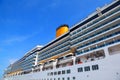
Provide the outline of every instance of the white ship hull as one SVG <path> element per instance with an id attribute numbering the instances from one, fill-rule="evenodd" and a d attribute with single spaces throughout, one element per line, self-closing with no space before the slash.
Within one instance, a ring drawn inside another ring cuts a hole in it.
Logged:
<path id="1" fill-rule="evenodd" d="M 68 80 L 69 77 L 70 79 L 71 80 L 120 80 L 120 52 L 117 52 L 117 53 L 113 55 L 109 55 L 108 51 L 108 47 L 104 47 L 103 49 L 104 49 L 106 56 L 104 59 L 97 60 L 89 62 L 83 63 L 84 64 L 79 64 L 71 66 L 64 67 L 56 69 L 44 71 L 37 72 L 33 73 L 35 72 L 32 72 L 28 74 L 15 76 L 7 78 L 4 78 L 4 80 Z M 66 70 L 67 70 L 70 69 L 71 71 L 71 73 L 69 74 L 62 74 L 58 75 L 48 76 L 47 73 L 52 72 Z M 90 66 L 90 71 L 85 72 L 83 69 L 83 72 L 78 72 L 78 70 L 76 70 L 80 67 L 84 67 L 83 68 L 86 66 Z M 92 65 L 98 65 L 99 67 L 99 69 L 97 70 L 92 70 Z M 120 43 L 116 43 L 119 44 L 120 44 Z M 114 45 L 116 45 L 115 43 Z"/>

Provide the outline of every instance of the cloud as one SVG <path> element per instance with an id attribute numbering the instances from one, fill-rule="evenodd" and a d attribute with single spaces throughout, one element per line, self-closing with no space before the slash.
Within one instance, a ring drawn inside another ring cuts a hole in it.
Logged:
<path id="1" fill-rule="evenodd" d="M 17 42 L 21 42 L 26 40 L 31 37 L 29 36 L 13 36 L 15 37 L 11 37 L 3 41 L 5 44 L 9 44 Z"/>
<path id="2" fill-rule="evenodd" d="M 32 33 L 28 35 L 17 35 L 19 36 L 13 35 L 7 35 L 10 37 L 8 37 L 1 42 L 5 44 L 7 44 L 5 45 L 10 44 L 11 44 L 19 42 L 22 42 L 31 38 L 37 35 L 38 33 L 39 35 L 39 32 L 36 32 Z"/>

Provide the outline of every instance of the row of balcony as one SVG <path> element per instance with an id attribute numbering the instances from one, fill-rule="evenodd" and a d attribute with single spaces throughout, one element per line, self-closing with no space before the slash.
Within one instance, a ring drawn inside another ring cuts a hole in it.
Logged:
<path id="1" fill-rule="evenodd" d="M 61 47 L 61 44 L 63 44 L 69 41 L 69 38 L 65 40 L 60 42 L 60 43 L 44 51 L 40 51 L 40 53 L 43 53 L 38 55 L 47 55 L 45 54 L 50 53 L 54 51 L 56 47 L 57 49 L 60 45 Z"/>
<path id="2" fill-rule="evenodd" d="M 119 12 L 120 14 L 120 10 L 118 13 L 116 13 L 110 17 L 106 19 L 99 22 L 99 26 L 98 24 L 94 24 L 91 29 L 90 29 L 86 31 L 83 31 L 80 33 L 75 34 L 77 35 L 71 36 L 71 40 L 73 41 L 77 38 L 80 37 L 84 37 L 96 31 L 97 30 L 98 32 L 101 28 L 101 30 L 108 25 L 109 25 L 116 21 L 117 18 L 119 21 L 120 16 Z M 113 18 L 111 17 L 116 16 Z M 109 19 L 108 21 L 106 20 Z M 101 22 L 101 23 L 100 24 L 100 22 Z"/>
<path id="3" fill-rule="evenodd" d="M 115 36 L 115 37 L 120 35 L 120 31 L 116 31 L 118 32 L 115 32 L 111 34 L 101 37 L 98 39 L 91 42 L 85 44 L 78 47 L 77 49 L 81 49 L 88 46 L 89 45 L 94 44 L 99 42 L 99 43 L 104 41 L 102 40 L 108 39 L 106 40 L 110 39 Z"/>
<path id="4" fill-rule="evenodd" d="M 46 59 L 56 55 L 60 55 L 59 54 L 68 52 L 70 50 L 69 46 L 68 48 L 62 49 L 62 50 L 57 52 L 53 54 L 50 54 L 48 57 L 46 53 L 46 57 L 41 58 L 40 57 L 38 61 Z"/>
<path id="5" fill-rule="evenodd" d="M 95 27 L 91 30 L 88 30 L 90 31 L 83 33 L 85 34 L 78 35 L 75 37 L 70 39 L 74 42 L 77 38 L 78 39 L 84 37 L 86 37 L 88 35 L 98 31 L 98 33 L 100 29 L 101 30 L 105 27 L 107 26 L 107 28 L 111 27 L 112 24 L 113 28 L 115 24 L 118 24 L 120 19 L 120 15 L 119 17 L 116 17 L 111 20 L 110 21 L 100 25 L 101 26 L 97 26 Z M 108 26 L 109 24 L 110 26 Z M 113 24 L 114 22 L 114 25 Z"/>
<path id="6" fill-rule="evenodd" d="M 78 30 L 71 33 L 71 37 L 73 34 L 73 36 L 79 33 L 84 30 L 86 30 L 92 27 L 93 23 L 95 26 L 98 22 L 102 22 L 100 21 L 110 16 L 115 13 L 119 12 L 120 11 L 120 7 L 118 7 L 120 6 L 116 7 L 113 9 L 109 11 L 103 15 L 95 19 L 94 20 L 89 22 L 87 26 L 86 25 L 83 27 L 81 29 L 81 26 L 79 30 L 78 28 Z"/>
<path id="7" fill-rule="evenodd" d="M 120 25 L 120 24 L 116 24 L 118 25 L 115 25 L 104 30 L 98 32 L 90 36 L 90 35 L 84 39 L 80 40 L 75 39 L 76 41 L 77 42 L 73 42 L 72 45 L 73 46 L 77 46 L 75 45 L 81 44 L 87 41 L 89 40 L 87 39 L 91 40 L 89 39 L 94 39 L 95 37 L 95 40 L 97 36 L 104 35 L 108 33 L 109 32 L 111 32 L 111 30 L 114 31 L 112 30 L 119 29 Z M 78 36 L 78 38 L 79 38 L 79 37 Z M 80 39 L 81 39 L 81 38 L 80 37 Z"/>
<path id="8" fill-rule="evenodd" d="M 40 58 L 46 55 L 47 54 L 52 53 L 50 54 L 57 52 L 57 51 L 66 47 L 69 46 L 69 42 L 64 42 L 64 43 L 53 49 L 50 50 L 52 51 L 48 51 L 50 52 L 40 54 L 39 57 Z"/>
<path id="9" fill-rule="evenodd" d="M 100 45 L 94 47 L 86 50 L 82 50 L 80 51 L 78 50 L 77 54 L 76 52 L 77 55 L 85 53 L 90 51 L 104 47 L 109 45 L 113 45 L 112 44 L 120 42 L 120 39 L 116 39 L 118 40 L 113 40 L 109 42 L 104 44 L 104 43 Z"/>

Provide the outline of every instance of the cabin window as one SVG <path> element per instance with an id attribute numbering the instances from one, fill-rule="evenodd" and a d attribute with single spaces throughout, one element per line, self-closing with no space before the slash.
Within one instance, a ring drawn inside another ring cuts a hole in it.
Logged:
<path id="1" fill-rule="evenodd" d="M 58 71 L 58 75 L 62 74 L 61 73 L 61 71 Z"/>
<path id="2" fill-rule="evenodd" d="M 87 66 L 85 67 L 84 68 L 85 71 L 90 71 L 90 66 Z"/>
<path id="3" fill-rule="evenodd" d="M 67 80 L 70 80 L 70 77 L 68 77 Z"/>
<path id="4" fill-rule="evenodd" d="M 51 72 L 51 77 L 53 74 L 53 72 Z"/>
<path id="5" fill-rule="evenodd" d="M 47 75 L 49 76 L 49 72 Z"/>
<path id="6" fill-rule="evenodd" d="M 83 68 L 81 67 L 82 68 L 78 68 L 78 72 L 83 72 Z"/>
<path id="7" fill-rule="evenodd" d="M 75 80 L 75 77 L 73 77 L 73 80 Z"/>
<path id="8" fill-rule="evenodd" d="M 99 68 L 99 66 L 97 65 L 92 65 L 92 70 L 98 70 Z"/>
<path id="9" fill-rule="evenodd" d="M 60 80 L 60 78 L 57 79 Z"/>
<path id="10" fill-rule="evenodd" d="M 54 75 L 57 75 L 57 72 L 54 72 Z"/>
<path id="11" fill-rule="evenodd" d="M 64 71 L 63 69 L 62 74 L 65 74 L 65 70 Z"/>
<path id="12" fill-rule="evenodd" d="M 67 69 L 67 74 L 71 73 L 70 68 L 68 71 Z"/>

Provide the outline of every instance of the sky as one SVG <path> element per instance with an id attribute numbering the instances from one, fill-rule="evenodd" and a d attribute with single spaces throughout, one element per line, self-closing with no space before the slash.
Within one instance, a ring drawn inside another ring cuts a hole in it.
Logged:
<path id="1" fill-rule="evenodd" d="M 0 0 L 0 77 L 2 77 L 2 75 L 5 69 L 9 64 L 14 62 L 24 56 L 26 52 L 27 52 L 33 48 L 38 45 L 43 45 L 43 46 L 52 40 L 55 39 L 55 34 L 56 28 L 63 24 L 67 24 L 71 27 L 75 24 L 79 22 L 95 11 L 97 7 L 101 7 L 113 1 L 114 0 Z"/>

